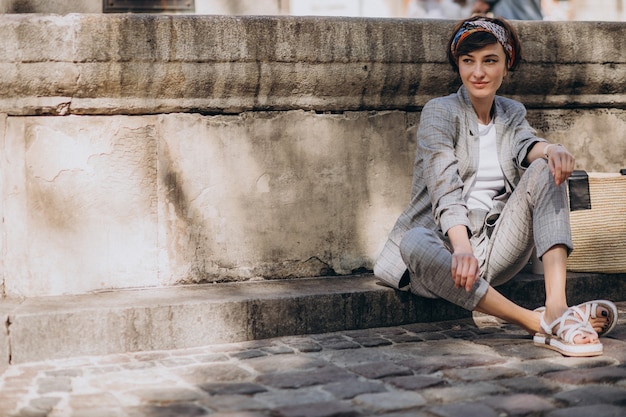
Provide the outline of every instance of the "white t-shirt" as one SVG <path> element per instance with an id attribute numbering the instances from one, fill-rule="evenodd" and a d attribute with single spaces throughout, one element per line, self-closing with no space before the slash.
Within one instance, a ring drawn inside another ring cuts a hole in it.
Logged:
<path id="1" fill-rule="evenodd" d="M 490 210 L 493 206 L 493 198 L 502 193 L 504 186 L 504 176 L 499 161 L 497 153 L 496 132 L 493 122 L 488 125 L 479 124 L 479 132 L 480 148 L 478 169 L 475 180 L 469 191 L 466 195 L 467 203 L 469 209 L 477 209 Z"/>

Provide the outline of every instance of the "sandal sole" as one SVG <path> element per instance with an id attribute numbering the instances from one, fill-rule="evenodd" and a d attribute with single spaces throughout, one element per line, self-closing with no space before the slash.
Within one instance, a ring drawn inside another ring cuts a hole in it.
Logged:
<path id="1" fill-rule="evenodd" d="M 573 357 L 589 357 L 598 356 L 603 354 L 603 346 L 601 343 L 585 344 L 570 344 L 565 342 L 557 337 L 544 334 L 536 334 L 533 338 L 533 342 L 535 346 L 547 348 L 556 351 L 564 356 Z"/>

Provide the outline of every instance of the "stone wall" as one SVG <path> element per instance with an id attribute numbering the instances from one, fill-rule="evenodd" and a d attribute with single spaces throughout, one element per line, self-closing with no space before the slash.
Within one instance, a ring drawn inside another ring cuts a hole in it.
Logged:
<path id="1" fill-rule="evenodd" d="M 0 52 L 0 128 L 2 241 L 0 281 L 3 294 L 10 297 L 81 293 L 118 288 L 166 286 L 207 282 L 345 274 L 370 268 L 391 226 L 407 201 L 420 107 L 430 98 L 454 91 L 459 84 L 447 64 L 443 46 L 452 22 L 380 19 L 200 16 L 76 15 L 0 15 L 0 34 L 6 45 Z M 623 43 L 626 25 L 618 23 L 572 23 L 518 22 L 526 59 L 520 71 L 511 75 L 502 92 L 527 104 L 530 121 L 549 139 L 567 144 L 577 155 L 579 168 L 594 171 L 616 171 L 623 167 L 626 150 L 626 47 Z"/>

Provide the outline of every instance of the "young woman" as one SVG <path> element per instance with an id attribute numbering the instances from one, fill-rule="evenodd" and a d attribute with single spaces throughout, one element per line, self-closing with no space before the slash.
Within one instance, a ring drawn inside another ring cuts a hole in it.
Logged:
<path id="1" fill-rule="evenodd" d="M 617 313 L 615 305 L 609 301 L 597 300 L 569 308 L 566 299 L 566 259 L 572 250 L 566 182 L 574 168 L 574 157 L 561 144 L 551 144 L 537 136 L 526 120 L 526 111 L 521 103 L 495 95 L 506 75 L 517 68 L 521 58 L 521 47 L 515 29 L 503 19 L 473 17 L 456 25 L 447 46 L 448 59 L 463 83 L 457 93 L 430 101 L 423 108 L 417 135 L 417 147 L 410 203 L 397 221 L 374 268 L 377 277 L 395 288 L 408 289 L 419 296 L 443 298 L 467 309 L 486 313 L 521 326 L 534 336 L 534 342 L 569 356 L 592 356 L 602 354 L 603 347 L 598 338 L 616 325 Z M 508 281 L 526 265 L 534 247 L 544 265 L 546 295 L 545 306 L 533 311 L 520 307 L 500 294 L 494 287 Z"/>

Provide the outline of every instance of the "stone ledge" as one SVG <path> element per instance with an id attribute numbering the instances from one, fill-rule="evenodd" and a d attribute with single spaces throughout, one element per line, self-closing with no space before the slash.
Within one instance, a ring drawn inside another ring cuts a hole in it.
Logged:
<path id="1" fill-rule="evenodd" d="M 182 16 L 69 14 L 64 16 L 50 15 L 0 15 L 0 35 L 7 45 L 0 53 L 0 110 L 12 115 L 67 114 L 153 114 L 159 112 L 235 113 L 244 111 L 309 109 L 318 111 L 413 110 L 421 108 L 430 98 L 447 94 L 456 89 L 457 77 L 450 68 L 443 48 L 453 22 L 436 20 L 273 16 Z M 502 95 L 520 97 L 528 108 L 553 108 L 564 103 L 571 109 L 603 106 L 625 108 L 624 79 L 626 25 L 620 22 L 515 22 L 524 46 L 524 61 L 521 70 L 511 74 L 502 88 Z"/>
<path id="2" fill-rule="evenodd" d="M 296 335 L 391 326 L 417 322 L 443 321 L 471 317 L 469 313 L 445 301 L 420 298 L 382 286 L 371 274 L 351 276 L 219 284 L 211 284 L 155 289 L 123 290 L 82 295 L 33 298 L 22 300 L 2 300 L 0 315 L 3 325 L 0 334 L 0 369 L 8 364 L 87 355 L 100 355 L 136 351 L 179 349 L 214 344 Z M 569 300 L 572 304 L 598 298 L 626 300 L 626 274 L 613 275 L 569 273 Z M 514 280 L 499 288 L 506 296 L 529 308 L 537 307 L 544 298 L 543 276 L 521 273 Z"/>

